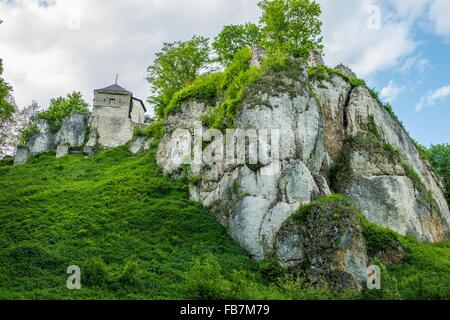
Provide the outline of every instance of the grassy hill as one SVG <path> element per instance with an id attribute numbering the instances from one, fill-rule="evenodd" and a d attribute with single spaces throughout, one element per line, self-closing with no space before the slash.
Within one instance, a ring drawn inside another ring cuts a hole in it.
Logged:
<path id="1" fill-rule="evenodd" d="M 50 153 L 33 158 L 27 165 L 12 168 L 10 160 L 0 161 L 0 299 L 181 299 L 185 298 L 278 299 L 293 299 L 338 298 L 325 287 L 309 288 L 288 276 L 270 260 L 259 263 L 252 261 L 239 246 L 232 241 L 224 228 L 205 212 L 200 204 L 189 201 L 186 184 L 182 179 L 175 181 L 163 176 L 156 165 L 154 150 L 143 156 L 134 156 L 125 147 L 101 152 L 92 158 L 74 154 L 58 160 Z M 399 293 L 404 298 L 450 298 L 450 244 L 446 243 L 436 245 L 422 244 L 402 238 L 409 255 L 402 264 L 391 267 L 389 271 L 391 278 L 397 279 Z M 82 272 L 82 290 L 68 290 L 66 286 L 68 265 L 80 265 Z M 338 297 L 359 298 L 364 296 L 344 293 Z"/>

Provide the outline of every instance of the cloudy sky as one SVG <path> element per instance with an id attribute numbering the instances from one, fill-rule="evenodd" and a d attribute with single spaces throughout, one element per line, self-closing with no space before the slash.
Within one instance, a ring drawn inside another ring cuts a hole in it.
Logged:
<path id="1" fill-rule="evenodd" d="M 81 91 L 88 101 L 92 101 L 92 90 L 113 84 L 116 73 L 120 75 L 119 84 L 133 92 L 135 96 L 145 100 L 150 93 L 145 77 L 147 68 L 164 42 L 189 39 L 194 34 L 213 37 L 218 33 L 223 25 L 257 21 L 259 14 L 256 0 L 0 0 L 0 56 L 3 60 L 5 69 L 4 77 L 14 88 L 14 96 L 20 107 L 36 100 L 43 107 L 47 106 L 50 98 L 63 95 L 74 90 Z M 332 66 L 341 62 L 349 66 L 372 87 L 381 92 L 383 98 L 392 103 L 397 114 L 414 137 L 425 145 L 450 142 L 450 0 L 318 0 L 322 7 L 323 32 L 325 45 L 325 62 Z"/>

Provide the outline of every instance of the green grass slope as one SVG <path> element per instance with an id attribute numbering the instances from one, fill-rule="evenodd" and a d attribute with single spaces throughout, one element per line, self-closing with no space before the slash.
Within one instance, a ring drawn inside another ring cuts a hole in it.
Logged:
<path id="1" fill-rule="evenodd" d="M 124 147 L 101 152 L 91 159 L 80 155 L 72 155 L 59 159 L 49 154 L 33 158 L 27 165 L 12 168 L 10 160 L 0 161 L 0 299 L 175 299 L 194 298 L 267 299 L 325 299 L 338 298 L 325 288 L 308 288 L 298 280 L 291 279 L 269 260 L 259 263 L 252 261 L 239 246 L 232 241 L 224 228 L 205 212 L 200 204 L 189 201 L 186 184 L 182 179 L 175 181 L 163 176 L 155 164 L 155 151 L 150 151 L 147 155 L 133 156 Z M 410 246 L 411 254 L 404 264 L 393 267 L 390 272 L 397 277 L 400 294 L 405 298 L 449 298 L 450 247 L 448 244 L 434 245 L 422 245 L 412 241 Z M 81 266 L 82 290 L 68 290 L 66 268 L 70 265 Z M 356 295 L 341 295 L 340 298 L 362 298 Z"/>

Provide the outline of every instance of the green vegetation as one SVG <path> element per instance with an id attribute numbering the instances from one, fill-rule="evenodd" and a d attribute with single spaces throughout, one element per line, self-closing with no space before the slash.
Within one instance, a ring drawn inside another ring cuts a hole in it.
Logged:
<path id="1" fill-rule="evenodd" d="M 417 173 L 412 167 L 405 163 L 401 163 L 407 177 L 411 180 L 415 188 L 420 194 L 418 201 L 427 207 L 431 210 L 440 211 L 439 206 L 430 190 L 428 190 Z"/>
<path id="2" fill-rule="evenodd" d="M 196 79 L 189 85 L 174 94 L 171 100 L 163 112 L 164 117 L 144 130 L 144 134 L 154 132 L 157 125 L 158 137 L 161 137 L 161 127 L 168 116 L 172 113 L 180 109 L 183 102 L 191 99 L 204 102 L 211 107 L 208 112 L 204 115 L 203 119 L 210 128 L 222 129 L 234 127 L 235 116 L 238 112 L 247 88 L 259 78 L 260 74 L 260 69 L 249 67 L 249 63 L 252 53 L 250 48 L 242 48 L 236 53 L 232 63 L 222 72 L 215 72 L 201 76 Z"/>
<path id="3" fill-rule="evenodd" d="M 231 63 L 236 53 L 241 49 L 245 47 L 251 47 L 261 43 L 261 32 L 260 27 L 252 23 L 247 23 L 242 25 L 233 25 L 225 26 L 217 37 L 215 37 L 212 46 L 217 56 L 216 60 L 226 67 L 230 63 Z"/>
<path id="4" fill-rule="evenodd" d="M 342 195 L 335 194 L 327 197 L 322 197 L 307 205 L 301 207 L 292 217 L 299 224 L 303 225 L 307 217 L 314 209 L 328 210 L 330 216 L 338 219 L 349 211 L 357 214 L 371 263 L 378 265 L 381 269 L 382 279 L 382 290 L 363 290 L 362 299 L 443 299 L 448 300 L 450 296 L 450 242 L 444 242 L 437 244 L 421 243 L 414 239 L 402 236 L 392 231 L 369 222 L 364 216 L 353 204 L 351 200 Z M 397 251 L 399 247 L 403 248 L 406 254 L 400 261 L 386 266 L 376 255 L 381 252 Z"/>
<path id="5" fill-rule="evenodd" d="M 321 33 L 321 28 L 322 24 L 319 18 L 321 11 L 320 6 L 315 1 L 307 0 L 262 0 L 258 4 L 262 11 L 260 22 L 262 29 L 262 42 L 269 55 L 274 51 L 280 51 L 295 58 L 307 58 L 312 49 L 320 51 L 323 49 Z"/>
<path id="6" fill-rule="evenodd" d="M 349 83 L 352 87 L 363 86 L 367 87 L 364 80 L 345 74 L 339 70 L 334 69 L 328 67 L 324 65 L 319 66 L 313 66 L 308 69 L 308 75 L 310 79 L 326 80 L 329 81 L 333 75 L 337 75 L 341 77 Z"/>
<path id="7" fill-rule="evenodd" d="M 26 145 L 27 140 L 31 137 L 40 132 L 36 124 L 30 124 L 24 128 L 20 131 L 19 140 L 19 146 L 23 146 Z"/>
<path id="8" fill-rule="evenodd" d="M 347 138 L 344 142 L 344 147 L 342 151 L 334 160 L 334 164 L 330 171 L 330 180 L 332 189 L 338 192 L 344 193 L 348 185 L 352 180 L 354 178 L 350 166 L 350 157 L 352 156 L 353 152 L 358 150 L 363 151 L 370 152 L 372 161 L 376 161 L 378 156 L 380 156 L 394 164 L 400 163 L 401 158 L 400 151 L 390 144 L 382 142 L 379 136 L 375 121 L 369 121 L 368 128 L 369 132 L 363 133 L 359 133 L 354 136 Z"/>
<path id="9" fill-rule="evenodd" d="M 64 119 L 70 115 L 74 111 L 82 113 L 88 113 L 88 103 L 83 100 L 81 93 L 77 92 L 72 92 L 74 93 L 68 94 L 66 98 L 62 97 L 59 97 L 51 100 L 49 108 L 45 111 L 37 113 L 38 118 L 48 121 L 51 128 L 54 132 L 58 131 L 60 128 Z"/>
<path id="10" fill-rule="evenodd" d="M 203 37 L 195 36 L 190 41 L 180 41 L 172 43 L 164 43 L 161 52 L 157 53 L 154 61 L 152 65 L 148 67 L 148 75 L 147 79 L 150 84 L 153 94 L 148 100 L 154 107 L 156 113 L 159 118 L 164 118 L 164 111 L 176 93 L 191 83 L 199 76 L 201 71 L 207 67 L 210 61 L 209 53 L 210 49 L 208 39 Z"/>
<path id="11" fill-rule="evenodd" d="M 231 240 L 224 228 L 197 203 L 189 201 L 185 182 L 181 180 L 174 181 L 162 175 L 156 165 L 154 149 L 144 156 L 134 156 L 124 147 L 101 152 L 93 158 L 86 158 L 80 155 L 72 155 L 56 160 L 53 154 L 44 154 L 31 159 L 27 165 L 13 168 L 10 160 L 0 161 L 0 219 L 2 223 L 0 230 L 0 299 L 181 299 L 188 298 L 275 299 L 336 298 L 328 288 L 309 287 L 292 278 L 275 279 L 271 281 L 264 280 L 265 269 L 248 257 L 240 247 Z M 82 272 L 82 289 L 70 291 L 66 287 L 68 265 L 80 265 Z"/>
<path id="12" fill-rule="evenodd" d="M 3 64 L 1 58 L 0 61 L 0 120 L 3 119 L 10 119 L 15 110 L 14 106 L 13 106 L 9 100 L 9 99 L 11 88 L 4 80 L 1 76 L 3 73 Z"/>
<path id="13" fill-rule="evenodd" d="M 423 150 L 437 174 L 442 177 L 445 187 L 447 202 L 450 203 L 450 144 L 441 144 L 439 145 L 433 145 L 427 150 Z"/>

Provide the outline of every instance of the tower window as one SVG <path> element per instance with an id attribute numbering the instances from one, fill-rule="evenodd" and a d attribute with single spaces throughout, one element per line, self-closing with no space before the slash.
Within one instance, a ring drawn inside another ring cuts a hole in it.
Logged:
<path id="1" fill-rule="evenodd" d="M 114 98 L 110 98 L 109 101 L 110 106 L 111 105 L 115 105 L 116 103 L 116 99 Z"/>

